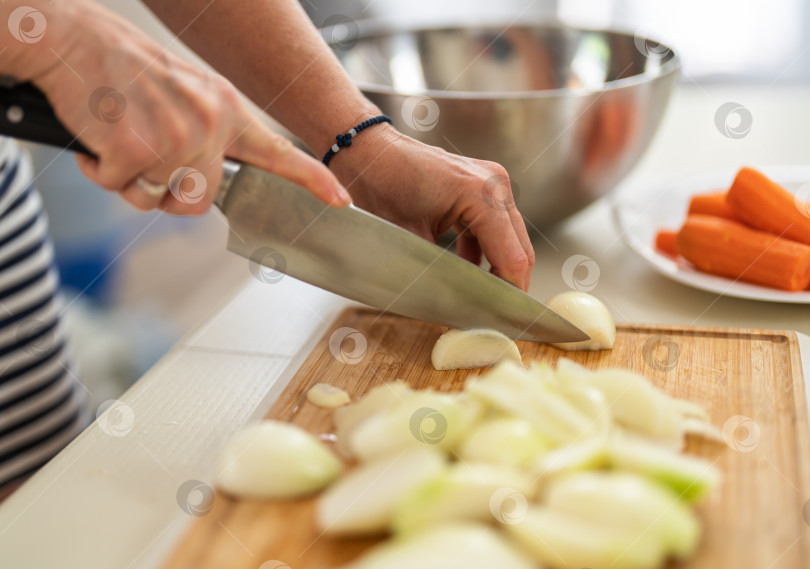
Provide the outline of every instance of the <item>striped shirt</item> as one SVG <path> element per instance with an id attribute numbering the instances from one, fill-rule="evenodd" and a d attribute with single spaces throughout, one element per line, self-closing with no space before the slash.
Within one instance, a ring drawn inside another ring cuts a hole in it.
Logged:
<path id="1" fill-rule="evenodd" d="M 82 388 L 71 374 L 64 331 L 60 317 L 62 308 L 57 294 L 59 280 L 40 196 L 31 185 L 32 169 L 29 157 L 12 140 L 0 138 L 0 492 L 28 476 L 50 459 L 78 434 L 84 425 Z"/>

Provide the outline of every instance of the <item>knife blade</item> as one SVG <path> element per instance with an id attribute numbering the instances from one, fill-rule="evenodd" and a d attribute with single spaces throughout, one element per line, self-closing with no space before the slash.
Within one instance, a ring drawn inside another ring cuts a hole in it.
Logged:
<path id="1" fill-rule="evenodd" d="M 228 249 L 251 261 L 352 300 L 389 312 L 457 329 L 493 328 L 515 339 L 546 342 L 565 342 L 587 340 L 589 336 L 558 314 L 516 287 L 446 250 L 358 207 L 333 208 L 319 201 L 304 188 L 290 181 L 258 168 L 225 160 L 222 179 L 214 202 L 224 213 L 230 227 Z M 0 133 L 91 154 L 58 120 L 44 95 L 31 83 L 0 88 Z"/>
<path id="2" fill-rule="evenodd" d="M 231 230 L 227 247 L 252 261 L 339 295 L 389 312 L 453 328 L 494 328 L 515 339 L 549 342 L 563 342 L 589 339 L 585 333 L 544 305 L 505 281 L 448 251 L 394 224 L 352 205 L 345 208 L 333 208 L 319 201 L 303 188 L 295 183 L 255 167 L 231 163 L 225 166 L 230 172 L 218 191 L 216 202 L 227 218 Z"/>

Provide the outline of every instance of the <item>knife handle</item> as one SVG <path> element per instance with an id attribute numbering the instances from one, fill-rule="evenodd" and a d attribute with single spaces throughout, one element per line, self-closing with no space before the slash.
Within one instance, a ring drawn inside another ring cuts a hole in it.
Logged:
<path id="1" fill-rule="evenodd" d="M 62 148 L 94 157 L 94 153 L 81 143 L 62 123 L 56 116 L 50 103 L 44 93 L 29 81 L 10 86 L 0 84 L 0 134 L 15 138 Z M 223 164 L 223 177 L 216 195 L 215 204 L 222 209 L 232 181 L 241 168 L 241 164 L 227 158 Z"/>
<path id="2" fill-rule="evenodd" d="M 92 152 L 79 141 L 61 122 L 56 116 L 50 103 L 42 91 L 30 82 L 26 82 L 10 86 L 0 86 L 0 134 L 16 138 L 63 148 L 84 154 L 94 156 Z"/>

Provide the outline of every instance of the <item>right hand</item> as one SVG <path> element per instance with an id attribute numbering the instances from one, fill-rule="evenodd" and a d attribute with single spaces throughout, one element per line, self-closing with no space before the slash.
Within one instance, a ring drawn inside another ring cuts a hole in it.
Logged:
<path id="1" fill-rule="evenodd" d="M 47 96 L 58 118 L 98 157 L 76 156 L 81 170 L 89 179 L 104 188 L 115 191 L 139 210 L 160 208 L 175 214 L 200 214 L 209 208 L 222 177 L 222 163 L 225 156 L 262 168 L 301 184 L 326 204 L 346 205 L 351 199 L 331 172 L 321 163 L 296 148 L 282 136 L 275 134 L 249 113 L 234 87 L 219 75 L 194 66 L 166 51 L 126 20 L 88 0 L 53 2 L 34 0 L 19 2 L 8 0 L 0 12 L 8 16 L 18 4 L 33 7 L 43 13 L 47 26 L 41 41 L 26 43 L 10 38 L 2 43 L 9 48 L 11 64 L 2 67 L 2 72 L 35 83 Z M 169 184 L 170 176 L 180 167 L 192 168 L 204 175 L 206 191 L 198 196 L 186 185 L 172 184 L 172 191 L 153 196 L 135 182 L 141 176 L 154 184 Z"/>

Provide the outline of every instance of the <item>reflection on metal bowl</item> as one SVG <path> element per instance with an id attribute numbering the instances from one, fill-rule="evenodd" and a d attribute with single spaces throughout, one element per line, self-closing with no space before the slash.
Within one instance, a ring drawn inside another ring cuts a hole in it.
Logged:
<path id="1" fill-rule="evenodd" d="M 520 211 L 535 228 L 547 227 L 582 209 L 612 189 L 639 160 L 658 126 L 678 78 L 680 63 L 672 49 L 641 36 L 612 31 L 580 29 L 555 24 L 401 29 L 381 21 L 347 21 L 321 31 L 354 81 L 394 122 L 401 131 L 417 139 L 463 155 L 499 162 L 508 169 Z"/>

